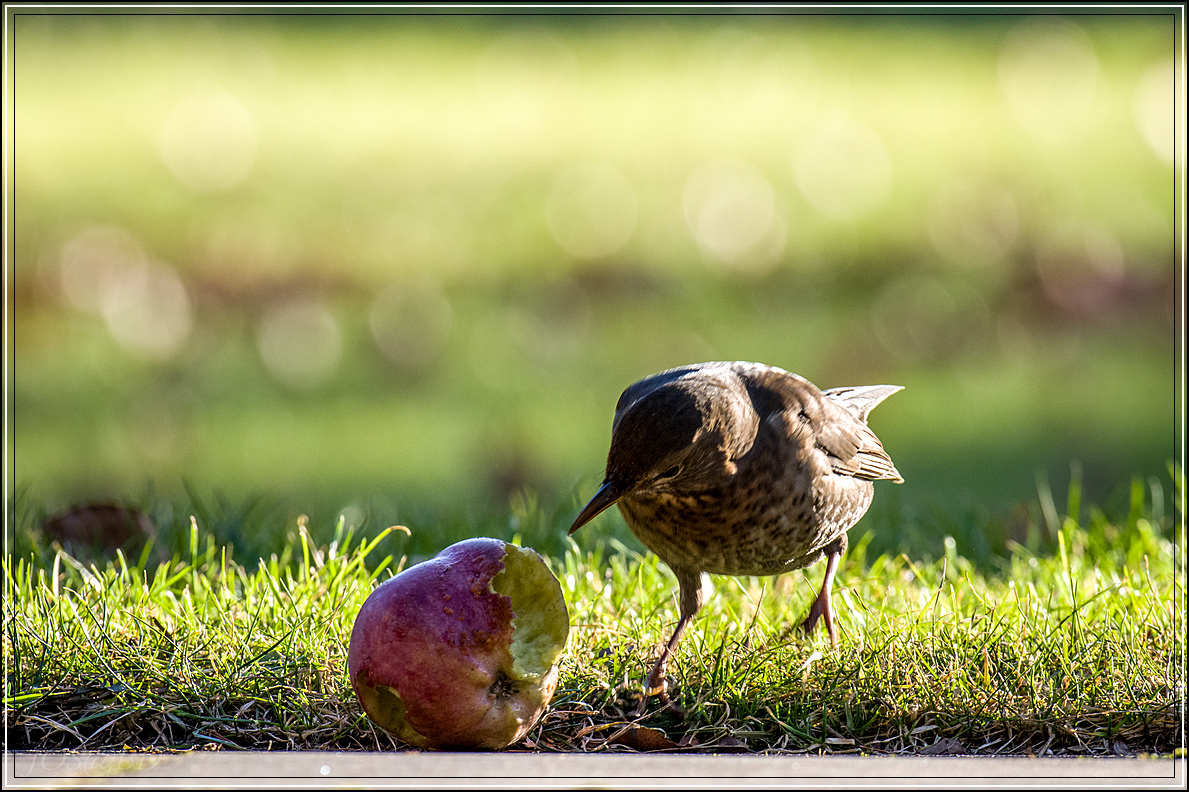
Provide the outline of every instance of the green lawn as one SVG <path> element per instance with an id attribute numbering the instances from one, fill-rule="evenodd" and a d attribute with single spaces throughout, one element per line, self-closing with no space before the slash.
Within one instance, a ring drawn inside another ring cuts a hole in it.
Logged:
<path id="1" fill-rule="evenodd" d="M 943 557 L 929 561 L 869 552 L 872 534 L 858 536 L 834 585 L 842 639 L 835 649 L 822 634 L 807 642 L 795 630 L 819 583 L 818 568 L 767 579 L 714 577 L 707 601 L 669 667 L 684 715 L 654 709 L 639 722 L 630 717 L 643 679 L 676 617 L 673 577 L 656 560 L 610 540 L 571 542 L 550 564 L 562 585 L 572 626 L 557 693 L 547 714 L 519 748 L 553 751 L 596 751 L 622 745 L 714 750 L 892 753 L 1067 754 L 1167 753 L 1183 745 L 1185 599 L 1182 477 L 1174 476 L 1176 514 L 1165 514 L 1141 479 L 1133 481 L 1128 507 L 1112 515 L 1081 503 L 1077 485 L 1058 508 L 1048 496 L 1035 503 L 1041 519 L 1026 526 L 1032 549 L 1015 543 L 990 571 L 974 566 L 947 538 Z M 152 552 L 89 565 L 44 545 L 5 559 L 6 706 L 11 747 L 45 749 L 179 748 L 384 750 L 401 747 L 363 718 L 346 677 L 346 651 L 355 613 L 375 585 L 409 562 L 400 551 L 405 534 L 338 523 L 331 542 L 316 547 L 303 520 L 290 527 L 292 539 L 282 553 L 257 562 L 232 557 L 196 519 L 170 562 L 157 565 Z M 544 521 L 560 536 L 566 525 L 523 503 L 520 525 Z M 27 505 L 16 510 L 18 524 L 29 520 Z M 647 731 L 624 731 L 631 722 Z"/>

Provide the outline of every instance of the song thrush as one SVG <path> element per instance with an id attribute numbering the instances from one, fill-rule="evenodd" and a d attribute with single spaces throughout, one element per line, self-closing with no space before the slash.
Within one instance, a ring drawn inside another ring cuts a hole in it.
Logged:
<path id="1" fill-rule="evenodd" d="M 604 483 L 573 523 L 570 534 L 615 503 L 634 534 L 674 572 L 680 587 L 680 616 L 675 629 L 647 679 L 641 708 L 651 694 L 667 702 L 665 667 L 686 626 L 702 605 L 702 573 L 756 576 L 773 575 L 828 560 L 822 587 L 802 625 L 808 634 L 821 618 L 833 643 L 837 638 L 830 592 L 839 561 L 847 546 L 847 531 L 865 513 L 872 499 L 875 479 L 903 480 L 866 421 L 871 409 L 901 387 L 885 385 L 838 388 L 822 391 L 804 378 L 772 366 L 742 362 L 710 362 L 666 370 L 632 384 L 622 394 L 616 407 Z"/>

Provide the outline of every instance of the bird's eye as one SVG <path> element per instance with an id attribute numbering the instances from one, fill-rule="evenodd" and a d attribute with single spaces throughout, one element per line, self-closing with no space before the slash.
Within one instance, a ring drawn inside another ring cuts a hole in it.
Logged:
<path id="1" fill-rule="evenodd" d="M 669 468 L 663 472 L 657 477 L 660 479 L 666 479 L 675 477 L 680 471 L 680 467 L 675 465 Z"/>

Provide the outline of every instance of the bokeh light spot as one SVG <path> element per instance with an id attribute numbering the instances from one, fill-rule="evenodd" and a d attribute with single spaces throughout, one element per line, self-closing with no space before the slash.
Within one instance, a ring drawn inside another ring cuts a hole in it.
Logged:
<path id="1" fill-rule="evenodd" d="M 1142 136 L 1154 153 L 1164 162 L 1173 165 L 1176 139 L 1175 110 L 1174 106 L 1175 92 L 1175 63 L 1170 57 L 1150 68 L 1141 79 L 1136 89 L 1134 103 L 1136 124 Z M 1183 124 L 1180 131 L 1184 134 Z"/>
<path id="2" fill-rule="evenodd" d="M 575 166 L 561 173 L 554 182 L 546 199 L 545 214 L 551 233 L 564 250 L 577 258 L 600 258 L 614 255 L 627 244 L 635 231 L 638 219 L 638 203 L 635 190 L 625 177 L 614 167 L 598 163 L 590 163 Z"/>
<path id="3" fill-rule="evenodd" d="M 760 171 L 748 163 L 736 160 L 720 160 L 705 165 L 690 177 L 685 187 L 683 204 L 686 221 L 700 247 L 720 263 L 743 269 L 762 269 L 770 266 L 783 250 L 784 239 L 783 226 L 777 220 L 772 187 Z"/>
<path id="4" fill-rule="evenodd" d="M 77 309 L 103 318 L 112 336 L 125 350 L 149 359 L 166 359 L 175 354 L 189 337 L 193 324 L 191 302 L 186 288 L 174 270 L 163 264 L 150 261 L 137 241 L 130 233 L 118 227 L 97 225 L 84 228 L 68 239 L 61 249 L 59 259 L 60 284 L 67 301 Z"/>
<path id="5" fill-rule="evenodd" d="M 148 358 L 162 360 L 173 356 L 187 340 L 193 327 L 193 317 L 189 295 L 179 276 L 170 268 L 162 264 L 155 263 L 144 270 L 129 270 L 112 282 L 104 298 L 103 316 L 113 337 L 127 350 Z"/>
<path id="6" fill-rule="evenodd" d="M 91 226 L 83 229 L 70 238 L 62 247 L 59 259 L 59 273 L 62 290 L 68 301 L 79 310 L 100 316 L 118 285 L 132 277 L 143 277 L 147 267 L 146 257 L 137 240 L 121 228 L 109 226 Z"/>
<path id="7" fill-rule="evenodd" d="M 312 389 L 325 383 L 337 370 L 342 355 L 342 336 L 336 320 L 325 306 L 313 300 L 298 300 L 271 307 L 260 322 L 257 334 L 257 346 L 267 370 L 279 381 L 292 388 L 301 390 Z"/>
<path id="8" fill-rule="evenodd" d="M 1078 129 L 1095 100 L 1098 72 L 1098 60 L 1086 35 L 1076 24 L 1065 19 L 1053 17 L 1038 17 L 1025 20 L 1007 34 L 1001 51 L 998 74 L 1000 86 L 1017 121 L 1039 139 L 1055 142 L 1065 139 Z"/>
<path id="9" fill-rule="evenodd" d="M 451 332 L 453 314 L 448 299 L 433 284 L 417 283 L 413 284 L 395 283 L 383 290 L 373 303 L 368 315 L 369 326 L 375 343 L 388 360 L 400 366 L 417 368 L 431 363 L 442 353 Z"/>
<path id="10" fill-rule="evenodd" d="M 869 212 L 885 200 L 891 188 L 893 173 L 891 161 L 879 135 L 867 126 L 841 117 L 835 117 L 822 122 L 810 134 L 796 152 L 793 165 L 797 185 L 808 202 L 824 216 L 837 220 L 851 220 Z"/>
<path id="11" fill-rule="evenodd" d="M 248 176 L 254 164 L 257 146 L 256 123 L 241 101 L 226 92 L 190 95 L 177 104 L 162 124 L 159 141 L 160 154 L 167 169 L 186 187 L 199 193 L 220 192 L 232 189 Z"/>

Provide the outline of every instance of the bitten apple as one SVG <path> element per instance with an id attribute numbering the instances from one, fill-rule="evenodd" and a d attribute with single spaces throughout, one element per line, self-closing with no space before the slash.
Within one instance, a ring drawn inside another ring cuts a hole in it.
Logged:
<path id="1" fill-rule="evenodd" d="M 559 583 L 537 552 L 491 538 L 474 538 L 451 545 L 432 559 L 417 564 L 385 581 L 366 599 L 355 620 L 348 653 L 348 669 L 355 692 L 370 720 L 412 745 L 425 748 L 500 749 L 521 739 L 542 715 L 557 685 L 558 663 L 568 635 L 570 621 Z"/>

